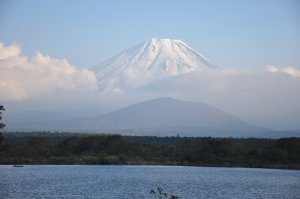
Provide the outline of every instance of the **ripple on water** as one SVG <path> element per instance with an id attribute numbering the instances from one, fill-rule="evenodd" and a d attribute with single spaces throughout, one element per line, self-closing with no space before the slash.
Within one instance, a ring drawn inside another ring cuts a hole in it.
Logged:
<path id="1" fill-rule="evenodd" d="M 300 171 L 292 170 L 264 169 L 230 168 L 187 167 L 161 166 L 52 166 L 48 165 L 44 166 L 32 166 L 34 165 L 20 168 L 14 168 L 11 166 L 0 166 L 0 198 L 95 198 L 112 199 L 117 198 L 132 199 L 151 198 L 150 190 L 159 187 L 163 187 L 166 192 L 188 199 L 199 198 L 300 198 Z"/>

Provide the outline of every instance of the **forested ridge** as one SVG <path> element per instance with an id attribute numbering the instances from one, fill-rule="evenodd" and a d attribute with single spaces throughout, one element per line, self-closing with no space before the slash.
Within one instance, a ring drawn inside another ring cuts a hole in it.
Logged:
<path id="1" fill-rule="evenodd" d="M 201 137 L 178 137 L 129 136 L 98 134 L 51 133 L 44 132 L 28 133 L 3 133 L 0 137 L 0 164 L 117 164 L 174 165 L 197 166 L 215 166 L 238 167 L 280 168 L 295 169 L 300 169 L 300 138 L 263 139 L 249 138 L 223 138 Z"/>

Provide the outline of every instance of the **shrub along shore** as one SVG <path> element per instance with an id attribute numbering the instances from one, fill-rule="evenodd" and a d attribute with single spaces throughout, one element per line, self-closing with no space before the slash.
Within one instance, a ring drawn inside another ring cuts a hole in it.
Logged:
<path id="1" fill-rule="evenodd" d="M 19 132 L 8 132 L 0 134 L 0 164 L 111 164 L 134 165 L 170 165 L 203 166 L 238 167 L 261 168 L 271 168 L 300 169 L 300 138 L 263 139 L 251 138 L 223 138 L 201 137 L 178 137 L 128 136 L 101 134 L 88 134 L 37 132 L 33 133 Z"/>

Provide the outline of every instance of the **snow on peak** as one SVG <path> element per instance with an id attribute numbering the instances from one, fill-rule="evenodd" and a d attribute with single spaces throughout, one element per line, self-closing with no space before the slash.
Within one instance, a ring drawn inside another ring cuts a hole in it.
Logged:
<path id="1" fill-rule="evenodd" d="M 111 89 L 116 91 L 120 91 L 127 87 L 136 88 L 156 80 L 197 70 L 202 70 L 211 68 L 215 68 L 207 59 L 180 40 L 153 38 L 139 45 L 129 49 L 103 63 L 99 66 L 95 68 L 100 87 L 104 89 Z"/>

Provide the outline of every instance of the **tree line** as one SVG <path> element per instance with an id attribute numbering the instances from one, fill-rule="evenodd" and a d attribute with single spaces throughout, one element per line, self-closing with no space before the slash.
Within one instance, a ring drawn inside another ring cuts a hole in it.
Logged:
<path id="1" fill-rule="evenodd" d="M 300 169 L 300 138 L 262 139 L 246 138 L 248 139 L 200 137 L 196 138 L 186 137 L 173 137 L 127 136 L 99 134 L 95 135 L 79 134 L 25 133 L 3 133 L 0 137 L 0 164 L 133 164 L 138 165 L 142 164 L 153 165 L 174 165 L 197 166 L 215 166 L 238 167 L 250 167 L 279 168 Z"/>

